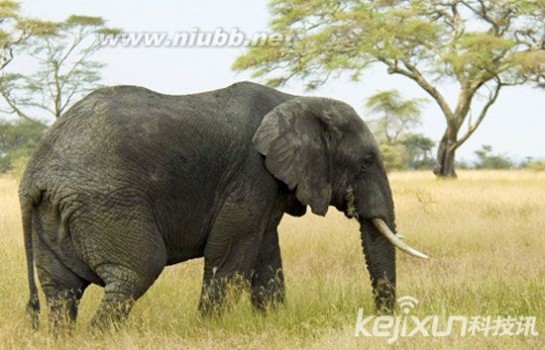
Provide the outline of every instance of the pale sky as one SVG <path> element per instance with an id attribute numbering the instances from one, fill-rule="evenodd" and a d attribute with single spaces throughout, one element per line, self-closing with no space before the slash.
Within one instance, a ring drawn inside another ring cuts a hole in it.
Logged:
<path id="1" fill-rule="evenodd" d="M 233 1 L 211 0 L 165 0 L 161 1 L 97 0 L 22 0 L 22 10 L 25 15 L 51 20 L 60 21 L 72 14 L 100 16 L 107 20 L 109 26 L 121 28 L 126 31 L 185 32 L 198 28 L 202 31 L 213 31 L 220 27 L 229 32 L 233 27 L 248 35 L 265 31 L 270 20 L 266 0 L 241 0 Z M 246 50 L 242 48 L 127 48 L 117 47 L 103 49 L 94 57 L 108 65 L 102 72 L 105 85 L 131 84 L 143 86 L 159 92 L 174 94 L 192 93 L 219 88 L 241 80 L 249 80 L 250 72 L 237 73 L 230 69 L 235 58 Z M 513 87 L 502 90 L 498 100 L 490 110 L 487 118 L 473 136 L 458 152 L 458 158 L 469 160 L 474 158 L 473 152 L 483 144 L 492 145 L 495 151 L 519 160 L 527 156 L 545 159 L 545 91 L 524 87 Z M 315 91 L 307 92 L 300 81 L 294 81 L 280 90 L 295 94 L 323 96 L 339 99 L 352 105 L 364 119 L 370 119 L 363 106 L 366 98 L 380 90 L 399 89 L 404 97 L 426 97 L 423 91 L 406 78 L 389 76 L 383 67 L 379 66 L 363 74 L 361 82 L 352 82 L 342 78 L 332 81 Z M 437 141 L 441 137 L 445 123 L 438 108 L 431 101 L 423 111 L 423 125 L 417 130 Z M 456 86 L 447 86 L 442 88 L 452 104 L 456 98 Z"/>

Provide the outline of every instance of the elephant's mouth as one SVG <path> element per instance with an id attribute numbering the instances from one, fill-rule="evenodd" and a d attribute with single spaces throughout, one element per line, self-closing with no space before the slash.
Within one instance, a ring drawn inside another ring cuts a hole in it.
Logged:
<path id="1" fill-rule="evenodd" d="M 350 186 L 346 192 L 345 195 L 342 208 L 339 209 L 344 213 L 346 217 L 350 219 L 353 218 L 359 219 L 358 210 L 357 212 L 355 201 L 355 197 L 354 192 L 352 187 Z"/>
<path id="2" fill-rule="evenodd" d="M 374 218 L 370 220 L 380 233 L 393 245 L 397 248 L 413 256 L 424 259 L 428 259 L 428 256 L 409 246 L 409 245 L 402 241 L 402 237 L 393 233 L 388 226 L 382 219 L 378 218 Z"/>

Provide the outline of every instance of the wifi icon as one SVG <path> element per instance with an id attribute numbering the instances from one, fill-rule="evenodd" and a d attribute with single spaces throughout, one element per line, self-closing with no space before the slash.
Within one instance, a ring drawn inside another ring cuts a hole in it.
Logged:
<path id="1" fill-rule="evenodd" d="M 403 313 L 407 314 L 420 302 L 415 297 L 409 296 L 403 296 L 399 298 L 398 297 L 397 302 L 401 309 Z"/>

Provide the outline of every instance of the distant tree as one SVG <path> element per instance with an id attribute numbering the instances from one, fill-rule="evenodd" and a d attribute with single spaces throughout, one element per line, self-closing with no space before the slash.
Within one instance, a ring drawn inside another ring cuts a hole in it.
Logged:
<path id="1" fill-rule="evenodd" d="M 492 146 L 488 145 L 482 145 L 480 150 L 475 151 L 475 153 L 479 159 L 475 166 L 478 169 L 508 169 L 514 167 L 512 162 L 507 156 L 500 155 L 493 153 Z"/>
<path id="2" fill-rule="evenodd" d="M 376 63 L 383 65 L 388 72 L 411 80 L 438 105 L 446 122 L 446 128 L 438 148 L 436 175 L 442 177 L 455 177 L 455 151 L 467 141 L 481 124 L 504 87 L 527 84 L 545 85 L 545 0 L 460 0 L 438 1 L 410 0 L 269 0 L 272 15 L 271 32 L 293 39 L 283 45 L 255 46 L 234 61 L 234 70 L 254 69 L 253 77 L 272 76 L 265 82 L 276 87 L 295 77 L 305 80 L 308 88 L 315 88 L 346 71 L 351 72 L 354 80 L 358 81 L 363 71 Z M 458 96 L 454 105 L 450 105 L 439 86 L 454 83 L 458 86 Z"/>
<path id="3" fill-rule="evenodd" d="M 405 100 L 397 90 L 385 90 L 377 93 L 369 97 L 366 102 L 366 106 L 370 113 L 379 117 L 369 121 L 370 126 L 373 131 L 381 149 L 386 167 L 390 170 L 397 170 L 411 168 L 428 167 L 424 163 L 428 160 L 427 147 L 427 141 L 431 142 L 430 152 L 434 145 L 433 141 L 421 135 L 415 134 L 410 131 L 421 123 L 421 107 L 425 100 L 417 98 Z"/>
<path id="4" fill-rule="evenodd" d="M 402 142 L 402 143 L 407 151 L 409 159 L 408 167 L 412 169 L 432 169 L 435 165 L 435 161 L 432 154 L 432 151 L 435 146 L 435 142 L 429 138 L 421 134 L 409 134 Z"/>
<path id="5" fill-rule="evenodd" d="M 24 159 L 29 157 L 34 148 L 41 139 L 47 129 L 47 126 L 41 123 L 33 121 L 29 121 L 22 119 L 18 119 L 11 121 L 4 121 L 0 120 L 0 172 L 5 172 L 10 170 L 15 162 L 20 159 Z"/>
<path id="6" fill-rule="evenodd" d="M 537 171 L 545 171 L 545 160 L 537 160 L 527 164 L 526 168 Z"/>
<path id="7" fill-rule="evenodd" d="M 545 160 L 535 159 L 532 157 L 526 157 L 526 159 L 518 166 L 523 169 L 528 169 L 538 171 L 545 171 Z"/>
<path id="8" fill-rule="evenodd" d="M 98 87 L 101 79 L 100 70 L 105 65 L 90 58 L 102 47 L 97 39 L 97 33 L 119 33 L 117 29 L 108 28 L 102 18 L 85 16 L 70 16 L 66 21 L 55 24 L 54 30 L 44 35 L 30 37 L 20 48 L 21 53 L 26 53 L 36 61 L 38 69 L 34 72 L 3 72 L 0 81 L 0 94 L 7 105 L 7 111 L 29 121 L 37 120 L 34 115 L 44 111 L 57 119 L 71 104 L 76 99 Z"/>
<path id="9" fill-rule="evenodd" d="M 366 102 L 366 106 L 372 114 L 380 116 L 372 122 L 373 128 L 378 137 L 383 139 L 387 143 L 391 145 L 395 145 L 399 143 L 401 137 L 413 128 L 421 124 L 421 107 L 425 100 L 417 98 L 406 100 L 403 99 L 399 91 L 395 90 L 386 90 L 377 93 L 369 97 Z"/>
<path id="10" fill-rule="evenodd" d="M 27 39 L 33 35 L 46 35 L 51 33 L 55 28 L 55 24 L 52 22 L 22 17 L 19 12 L 20 6 L 18 1 L 0 0 L 0 72 L 13 60 L 14 54 L 14 49 L 25 43 Z"/>

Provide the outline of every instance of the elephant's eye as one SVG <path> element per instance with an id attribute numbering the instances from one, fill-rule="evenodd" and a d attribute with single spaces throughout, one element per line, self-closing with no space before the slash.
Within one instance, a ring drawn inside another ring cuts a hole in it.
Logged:
<path id="1" fill-rule="evenodd" d="M 374 159 L 372 155 L 366 155 L 361 161 L 360 167 L 362 171 L 362 172 L 366 172 L 372 164 Z"/>

